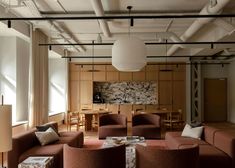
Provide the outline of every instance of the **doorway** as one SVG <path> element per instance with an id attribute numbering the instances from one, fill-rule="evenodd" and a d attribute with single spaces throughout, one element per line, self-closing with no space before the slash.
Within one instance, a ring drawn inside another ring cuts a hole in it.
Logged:
<path id="1" fill-rule="evenodd" d="M 220 79 L 211 79 L 205 78 L 204 81 L 204 121 L 207 122 L 222 122 L 227 121 L 227 79 L 224 78 Z"/>

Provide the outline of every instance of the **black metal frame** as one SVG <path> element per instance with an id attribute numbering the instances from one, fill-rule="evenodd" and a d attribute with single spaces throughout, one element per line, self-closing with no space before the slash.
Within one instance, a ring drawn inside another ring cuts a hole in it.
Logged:
<path id="1" fill-rule="evenodd" d="M 175 44 L 182 45 L 190 45 L 195 44 L 197 45 L 202 44 L 207 45 L 205 44 L 210 44 L 211 46 L 211 48 L 213 48 L 215 44 L 235 44 L 235 41 L 215 41 L 217 42 L 209 41 L 199 41 L 197 42 L 166 42 L 168 43 L 164 42 L 146 42 L 145 45 L 175 45 Z M 94 45 L 103 46 L 112 45 L 115 43 L 93 43 L 95 44 L 91 43 L 40 43 L 39 46 L 58 46 L 62 45 L 67 46 L 84 45 Z"/>
<path id="2" fill-rule="evenodd" d="M 16 17 L 8 18 L 10 17 L 4 18 L 0 18 L 0 21 L 4 21 L 8 20 L 15 21 L 33 21 L 54 20 L 95 20 L 100 19 L 104 20 L 117 19 L 168 19 L 187 18 L 220 18 L 231 17 L 235 17 L 235 14 L 233 13 L 231 14 L 219 14 L 201 15 L 193 15 L 189 14 L 185 15 L 147 15 L 143 15 L 125 16 L 79 16 L 61 17 L 18 17 L 20 18 Z"/>

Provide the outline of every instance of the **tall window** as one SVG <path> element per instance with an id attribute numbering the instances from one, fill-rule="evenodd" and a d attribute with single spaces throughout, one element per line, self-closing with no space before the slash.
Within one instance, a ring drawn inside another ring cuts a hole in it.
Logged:
<path id="1" fill-rule="evenodd" d="M 28 115 L 28 84 L 29 74 L 28 76 L 29 68 L 29 43 L 17 37 L 12 37 L 14 36 L 9 37 L 0 37 L 0 92 L 4 97 L 4 104 L 12 104 L 12 119 L 13 123 L 18 121 L 27 120 Z"/>
<path id="2" fill-rule="evenodd" d="M 63 112 L 67 109 L 67 85 L 68 81 L 67 76 L 67 61 L 66 59 L 62 59 L 60 55 L 59 55 L 53 51 L 50 51 L 49 54 L 49 115 L 52 114 Z"/>

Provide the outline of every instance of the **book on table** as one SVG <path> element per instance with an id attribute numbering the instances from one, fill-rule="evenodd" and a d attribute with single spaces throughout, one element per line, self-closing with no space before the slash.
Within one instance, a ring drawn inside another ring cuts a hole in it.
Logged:
<path id="1" fill-rule="evenodd" d="M 33 157 L 29 157 L 22 162 L 18 165 L 18 168 L 47 168 L 51 167 L 51 166 L 53 163 L 53 157 L 51 156 L 31 156 Z"/>
<path id="2" fill-rule="evenodd" d="M 34 157 L 29 157 L 23 161 L 23 162 L 27 164 L 27 163 L 30 164 L 36 163 L 41 164 L 45 164 L 49 161 L 51 157 L 43 156 L 44 157 L 38 156 L 39 157 L 36 156 Z"/>

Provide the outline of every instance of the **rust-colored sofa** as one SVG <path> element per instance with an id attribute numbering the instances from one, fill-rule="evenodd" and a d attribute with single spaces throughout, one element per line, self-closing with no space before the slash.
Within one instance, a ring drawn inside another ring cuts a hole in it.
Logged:
<path id="1" fill-rule="evenodd" d="M 8 168 L 17 168 L 19 163 L 26 159 L 27 157 L 32 156 L 53 156 L 54 158 L 54 168 L 63 168 L 63 144 L 67 144 L 73 147 L 82 147 L 84 142 L 84 137 L 83 132 L 59 132 L 59 140 L 53 143 L 43 146 L 41 146 L 35 134 L 36 128 L 33 129 L 13 137 L 13 146 L 12 151 L 8 152 Z M 51 122 L 43 125 L 52 125 L 58 132 L 58 126 L 56 122 Z"/>
<path id="2" fill-rule="evenodd" d="M 168 147 L 171 148 L 181 148 L 188 145 L 197 144 L 199 145 L 199 156 L 200 168 L 206 168 L 210 167 L 217 168 L 235 168 L 235 130 L 227 129 L 222 129 L 216 128 L 209 126 L 205 126 L 204 128 L 204 132 L 202 136 L 201 140 L 193 138 L 183 137 L 181 136 L 181 132 L 167 132 L 165 138 Z"/>
<path id="3" fill-rule="evenodd" d="M 162 148 L 158 146 L 144 146 L 136 144 L 136 168 L 198 168 L 199 152 L 199 148 L 197 144 L 181 149 L 174 149 Z"/>
<path id="4" fill-rule="evenodd" d="M 125 147 L 124 145 L 111 147 L 105 148 L 92 148 L 94 149 L 88 148 L 76 148 L 66 145 L 64 145 L 64 168 L 125 168 L 126 166 L 126 152 Z"/>

